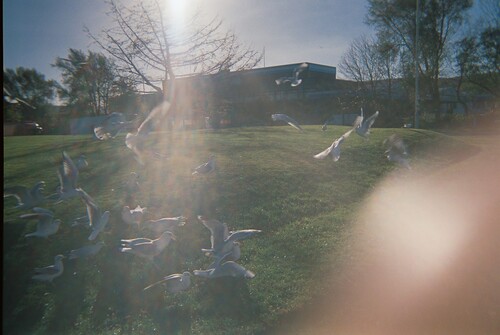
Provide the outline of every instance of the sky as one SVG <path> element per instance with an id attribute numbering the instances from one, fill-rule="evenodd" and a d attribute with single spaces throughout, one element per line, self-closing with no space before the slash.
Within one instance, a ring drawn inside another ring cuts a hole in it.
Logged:
<path id="1" fill-rule="evenodd" d="M 290 63 L 307 62 L 337 66 L 352 41 L 364 34 L 369 35 L 373 33 L 371 28 L 363 22 L 367 12 L 367 0 L 361 0 L 172 0 L 163 0 L 170 3 L 170 9 L 179 22 L 197 10 L 202 14 L 202 18 L 209 19 L 217 16 L 224 21 L 225 28 L 234 30 L 240 42 L 260 51 L 265 48 L 265 66 L 281 65 Z M 57 57 L 66 57 L 69 48 L 102 51 L 94 45 L 83 30 L 85 25 L 95 34 L 111 24 L 106 13 L 109 7 L 103 0 L 3 0 L 3 49 L 4 69 L 20 67 L 34 68 L 48 79 L 61 80 L 59 70 L 51 66 Z M 264 65 L 263 60 L 259 67 Z"/>

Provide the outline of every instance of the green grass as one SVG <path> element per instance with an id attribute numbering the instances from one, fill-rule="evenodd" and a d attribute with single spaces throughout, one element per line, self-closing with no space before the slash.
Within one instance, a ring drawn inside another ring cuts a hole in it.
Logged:
<path id="1" fill-rule="evenodd" d="M 102 209 L 112 211 L 107 231 L 98 236 L 107 243 L 99 255 L 87 260 L 65 261 L 65 271 L 52 285 L 35 282 L 31 278 L 33 268 L 50 264 L 54 256 L 87 244 L 88 230 L 68 225 L 74 218 L 85 214 L 85 207 L 79 199 L 73 199 L 57 205 L 45 205 L 64 221 L 59 232 L 48 239 L 26 239 L 23 235 L 35 229 L 35 223 L 18 219 L 21 212 L 12 208 L 16 203 L 10 197 L 4 200 L 4 218 L 3 331 L 12 334 L 235 334 L 267 333 L 289 316 L 302 309 L 329 284 L 326 280 L 319 287 L 313 279 L 348 263 L 350 251 L 348 245 L 351 223 L 355 220 L 356 210 L 381 179 L 396 167 L 385 159 L 381 141 L 396 131 L 409 144 L 413 166 L 427 166 L 429 170 L 438 169 L 474 153 L 477 148 L 436 132 L 402 129 L 374 129 L 368 142 L 354 134 L 344 142 L 340 161 L 316 161 L 313 157 L 349 128 L 345 127 L 329 127 L 327 132 L 320 131 L 320 126 L 306 126 L 303 134 L 287 126 L 226 129 L 214 132 L 190 131 L 154 134 L 150 144 L 158 151 L 167 154 L 169 158 L 140 167 L 124 144 L 123 135 L 111 141 L 97 142 L 86 136 L 50 136 L 4 137 L 4 185 L 32 185 L 39 180 L 47 182 L 45 195 L 53 193 L 57 184 L 56 169 L 64 149 L 74 158 L 85 153 L 90 167 L 80 173 L 79 185 L 92 196 Z M 192 287 L 185 292 L 170 296 L 160 287 L 143 292 L 144 287 L 168 274 L 205 268 L 211 261 L 199 250 L 210 245 L 209 232 L 195 219 L 199 214 L 225 221 L 231 229 L 256 228 L 264 232 L 243 242 L 241 264 L 257 274 L 253 280 L 226 278 L 214 280 L 192 277 Z M 118 251 L 119 239 L 143 236 L 152 237 L 148 231 L 127 226 L 119 219 L 122 205 L 139 205 L 149 207 L 148 218 L 185 215 L 189 222 L 177 231 L 177 241 L 168 246 L 157 261 L 161 272 L 145 260 Z M 139 172 L 142 190 L 134 197 L 125 197 L 122 184 L 131 171 Z M 212 175 L 194 178 L 191 174 L 192 168 L 205 161 L 211 153 L 215 154 L 217 169 Z M 436 155 L 440 149 L 446 150 L 448 155 Z"/>

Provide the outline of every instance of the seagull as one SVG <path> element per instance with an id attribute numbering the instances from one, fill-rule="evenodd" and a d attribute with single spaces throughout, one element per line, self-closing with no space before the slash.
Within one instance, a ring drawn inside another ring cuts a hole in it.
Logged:
<path id="1" fill-rule="evenodd" d="M 202 249 L 203 252 L 217 256 L 221 256 L 232 250 L 234 247 L 234 243 L 240 240 L 246 239 L 255 235 L 261 232 L 261 230 L 251 229 L 244 229 L 246 230 L 229 231 L 229 235 L 225 236 L 224 240 L 220 243 L 213 245 L 211 249 Z"/>
<path id="2" fill-rule="evenodd" d="M 221 222 L 217 220 L 206 220 L 203 216 L 198 216 L 198 218 L 202 223 L 205 227 L 209 229 L 211 233 L 211 249 L 202 249 L 203 252 L 219 257 L 226 254 L 226 253 L 231 252 L 234 246 L 234 242 L 248 238 L 253 236 L 256 234 L 261 232 L 261 230 L 252 229 L 248 229 L 235 231 L 229 231 L 226 224 Z"/>
<path id="3" fill-rule="evenodd" d="M 278 79 L 275 80 L 275 84 L 280 85 L 286 83 L 290 83 L 292 87 L 295 87 L 301 84 L 302 80 L 303 79 L 299 79 L 299 74 L 309 67 L 307 63 L 302 63 L 294 69 L 291 77 L 282 77 Z"/>
<path id="4" fill-rule="evenodd" d="M 185 290 L 189 288 L 191 281 L 190 279 L 191 273 L 186 271 L 181 274 L 172 274 L 163 278 L 163 279 L 148 286 L 143 290 L 145 290 L 163 283 L 166 284 L 166 290 L 171 293 L 177 293 Z"/>
<path id="5" fill-rule="evenodd" d="M 49 196 L 49 199 L 56 199 L 56 203 L 59 203 L 69 198 L 82 195 L 81 189 L 77 187 L 77 182 L 79 173 L 78 169 L 76 165 L 67 153 L 63 150 L 62 157 L 63 155 L 63 160 L 62 164 L 57 171 L 59 179 L 60 185 L 57 189 L 57 193 L 53 195 Z"/>
<path id="6" fill-rule="evenodd" d="M 182 216 L 167 218 L 162 218 L 155 220 L 149 220 L 144 223 L 144 226 L 153 231 L 157 233 L 162 233 L 165 231 L 172 231 L 179 226 L 183 226 L 186 222 L 186 218 Z"/>
<path id="7" fill-rule="evenodd" d="M 193 273 L 194 275 L 207 278 L 215 278 L 227 276 L 236 277 L 241 277 L 250 279 L 255 277 L 254 273 L 246 269 L 242 266 L 233 261 L 227 261 L 221 264 L 221 263 L 226 257 L 224 256 L 216 262 L 214 267 L 209 269 L 203 270 L 194 270 Z"/>
<path id="8" fill-rule="evenodd" d="M 55 234 L 58 230 L 61 223 L 61 220 L 58 219 L 54 220 L 54 213 L 49 210 L 37 207 L 33 208 L 34 213 L 20 215 L 20 219 L 38 219 L 36 232 L 30 233 L 25 235 L 25 237 L 41 237 L 46 238 L 51 235 Z"/>
<path id="9" fill-rule="evenodd" d="M 128 240 L 121 240 L 122 244 L 120 251 L 134 254 L 138 256 L 150 259 L 152 261 L 154 257 L 160 254 L 169 244 L 171 240 L 175 240 L 174 236 L 170 231 L 165 231 L 160 237 L 154 240 L 150 240 L 145 238 Z"/>
<path id="10" fill-rule="evenodd" d="M 321 130 L 324 131 L 328 130 L 327 129 L 328 120 L 326 121 L 325 122 L 322 126 Z"/>
<path id="11" fill-rule="evenodd" d="M 26 101 L 19 98 L 15 97 L 4 87 L 3 86 L 4 99 L 7 103 L 14 104 L 22 103 L 30 108 L 35 110 L 36 108 L 30 104 L 26 102 Z"/>
<path id="12" fill-rule="evenodd" d="M 29 189 L 23 186 L 15 186 L 4 188 L 4 198 L 12 196 L 16 198 L 18 203 L 14 208 L 21 209 L 29 209 L 37 206 L 43 203 L 45 200 L 41 192 L 44 190 L 45 181 L 40 181 L 35 184 L 33 188 Z"/>
<path id="13" fill-rule="evenodd" d="M 304 131 L 303 130 L 297 122 L 293 119 L 285 114 L 272 114 L 272 120 L 275 121 L 283 121 L 287 123 L 291 126 L 295 128 L 300 131 Z"/>
<path id="14" fill-rule="evenodd" d="M 138 128 L 136 133 L 127 133 L 125 141 L 127 147 L 133 151 L 135 155 L 136 159 L 141 165 L 145 165 L 146 153 L 147 155 L 148 151 L 144 149 L 145 141 L 151 130 L 151 125 L 154 118 L 163 116 L 167 114 L 171 106 L 171 105 L 168 101 L 164 101 L 153 109 L 145 120 L 141 124 Z"/>
<path id="15" fill-rule="evenodd" d="M 32 279 L 42 281 L 47 281 L 52 283 L 53 279 L 60 276 L 63 272 L 64 267 L 62 260 L 66 257 L 62 255 L 57 255 L 54 259 L 54 265 L 52 265 L 42 268 L 35 268 L 34 270 L 36 274 L 32 277 Z"/>
<path id="16" fill-rule="evenodd" d="M 71 261 L 71 259 L 81 258 L 85 258 L 96 255 L 101 249 L 104 245 L 104 242 L 101 241 L 96 244 L 92 245 L 88 245 L 80 248 L 79 249 L 71 250 L 68 257 Z"/>
<path id="17" fill-rule="evenodd" d="M 223 251 L 226 254 L 220 254 L 208 253 L 205 255 L 210 256 L 211 256 L 215 258 L 214 262 L 209 265 L 208 269 L 214 268 L 219 261 L 223 258 L 227 259 L 231 261 L 236 261 L 240 259 L 241 255 L 241 250 L 240 243 L 238 242 L 232 242 L 231 244 L 227 244 L 227 248 L 226 246 Z M 201 249 L 203 250 L 201 251 L 205 250 L 207 249 Z"/>
<path id="18" fill-rule="evenodd" d="M 393 134 L 386 139 L 385 139 L 383 143 L 386 148 L 385 154 L 388 160 L 398 163 L 407 168 L 411 170 L 411 167 L 408 161 L 408 153 L 406 145 L 402 139 L 397 134 Z"/>
<path id="19" fill-rule="evenodd" d="M 215 159 L 214 155 L 210 155 L 209 159 L 207 162 L 200 165 L 195 168 L 193 173 L 192 174 L 192 175 L 203 174 L 205 175 L 210 173 L 215 170 Z"/>
<path id="20" fill-rule="evenodd" d="M 110 139 L 115 138 L 120 131 L 127 126 L 131 125 L 136 121 L 121 121 L 122 117 L 120 113 L 115 112 L 106 117 L 102 123 L 94 127 L 94 134 L 96 138 L 102 141 Z"/>
<path id="21" fill-rule="evenodd" d="M 134 209 L 132 210 L 131 211 L 129 206 L 124 206 L 122 209 L 122 218 L 126 223 L 131 224 L 135 224 L 139 225 L 140 224 L 145 212 L 146 208 L 139 205 Z"/>
<path id="22" fill-rule="evenodd" d="M 92 230 L 91 234 L 89 235 L 88 240 L 94 240 L 101 231 L 103 231 L 109 219 L 110 213 L 109 211 L 105 211 L 103 214 L 95 202 L 85 191 L 81 190 L 83 200 L 86 205 L 87 210 L 88 224 Z"/>
<path id="23" fill-rule="evenodd" d="M 358 135 L 367 139 L 369 134 L 370 134 L 370 129 L 373 124 L 378 116 L 379 115 L 379 111 L 377 111 L 371 116 L 365 120 L 364 121 L 363 110 L 361 107 L 361 115 L 357 117 L 354 123 L 353 127 Z"/>
<path id="24" fill-rule="evenodd" d="M 340 138 L 336 139 L 330 146 L 323 151 L 313 156 L 314 158 L 319 159 L 323 159 L 330 155 L 331 155 L 333 161 L 338 161 L 340 157 L 340 146 L 344 141 L 350 135 L 354 129 L 352 129 L 347 132 L 343 134 Z"/>

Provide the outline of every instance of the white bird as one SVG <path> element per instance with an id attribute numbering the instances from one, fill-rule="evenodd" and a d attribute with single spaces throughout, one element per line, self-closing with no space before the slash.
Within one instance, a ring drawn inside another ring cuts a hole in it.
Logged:
<path id="1" fill-rule="evenodd" d="M 129 224 L 135 224 L 139 225 L 141 222 L 145 212 L 147 208 L 138 205 L 135 209 L 131 210 L 129 206 L 124 206 L 122 209 L 122 220 Z"/>
<path id="2" fill-rule="evenodd" d="M 16 198 L 18 203 L 15 208 L 20 209 L 29 209 L 37 206 L 41 204 L 45 201 L 42 192 L 44 189 L 45 181 L 39 181 L 30 189 L 23 186 L 15 186 L 4 188 L 4 198 L 12 196 Z"/>
<path id="3" fill-rule="evenodd" d="M 375 113 L 365 120 L 364 121 L 363 110 L 361 107 L 361 115 L 357 117 L 354 123 L 353 128 L 355 129 L 356 133 L 362 137 L 367 138 L 370 133 L 370 129 L 375 121 L 379 114 L 379 111 L 376 111 Z"/>
<path id="4" fill-rule="evenodd" d="M 34 270 L 36 274 L 31 279 L 42 281 L 47 281 L 52 283 L 53 279 L 59 277 L 63 272 L 64 268 L 62 259 L 66 258 L 62 255 L 56 255 L 54 259 L 54 264 L 43 268 L 35 268 Z"/>
<path id="5" fill-rule="evenodd" d="M 28 103 L 24 100 L 13 96 L 5 87 L 3 87 L 4 99 L 7 103 L 14 104 L 21 103 L 27 106 L 32 109 L 36 109 L 35 107 Z"/>
<path id="6" fill-rule="evenodd" d="M 67 153 L 63 150 L 62 157 L 63 155 L 63 160 L 62 164 L 57 171 L 60 185 L 58 186 L 56 194 L 50 196 L 49 199 L 55 199 L 57 204 L 69 198 L 82 195 L 81 189 L 77 187 L 77 184 L 79 172 L 76 165 Z"/>
<path id="7" fill-rule="evenodd" d="M 81 190 L 82 195 L 82 199 L 86 205 L 87 211 L 87 215 L 90 228 L 91 226 L 92 231 L 87 240 L 94 240 L 100 232 L 104 230 L 109 220 L 110 212 L 106 210 L 103 214 L 100 209 L 92 198 L 85 192 Z"/>
<path id="8" fill-rule="evenodd" d="M 232 251 L 234 247 L 234 242 L 252 237 L 256 234 L 261 232 L 261 230 L 251 229 L 240 230 L 234 231 L 229 231 L 226 224 L 221 222 L 217 220 L 205 220 L 202 216 L 198 216 L 198 218 L 202 223 L 205 227 L 209 229 L 211 233 L 211 249 L 202 249 L 203 252 L 214 255 L 216 257 L 220 257 Z"/>
<path id="9" fill-rule="evenodd" d="M 51 235 L 55 234 L 58 230 L 62 220 L 56 219 L 54 221 L 54 213 L 49 210 L 41 208 L 36 207 L 32 210 L 36 213 L 24 214 L 19 217 L 22 219 L 38 219 L 36 232 L 30 233 L 25 235 L 25 237 L 41 237 L 46 238 Z"/>
<path id="10" fill-rule="evenodd" d="M 333 161 L 338 161 L 340 157 L 340 146 L 347 137 L 351 134 L 354 129 L 351 129 L 333 142 L 330 146 L 323 151 L 313 156 L 314 158 L 319 159 L 323 159 L 330 155 L 331 155 Z"/>
<path id="11" fill-rule="evenodd" d="M 309 67 L 307 63 L 303 63 L 298 66 L 294 68 L 293 72 L 291 77 L 282 77 L 275 80 L 275 84 L 280 85 L 286 83 L 290 83 L 292 87 L 295 87 L 301 84 L 302 80 L 303 79 L 299 79 L 299 74 Z"/>
<path id="12" fill-rule="evenodd" d="M 143 226 L 159 234 L 165 231 L 173 231 L 179 226 L 183 226 L 186 222 L 186 218 L 182 216 L 167 218 L 162 218 L 155 220 L 149 220 L 144 222 Z"/>
<path id="13" fill-rule="evenodd" d="M 125 141 L 127 147 L 133 151 L 135 155 L 136 159 L 141 165 L 145 165 L 147 155 L 153 152 L 144 148 L 145 144 L 145 141 L 151 130 L 151 125 L 154 118 L 159 117 L 165 116 L 168 112 L 171 105 L 168 101 L 164 101 L 153 109 L 145 120 L 141 124 L 138 128 L 136 133 L 127 133 Z"/>
<path id="14" fill-rule="evenodd" d="M 172 274 L 163 278 L 163 279 L 148 286 L 143 289 L 146 290 L 152 287 L 156 286 L 160 284 L 165 284 L 167 291 L 171 293 L 177 293 L 185 290 L 189 288 L 191 283 L 190 277 L 192 273 L 186 271 L 181 274 Z"/>
<path id="15" fill-rule="evenodd" d="M 104 242 L 100 241 L 97 244 L 84 246 L 78 249 L 71 250 L 68 257 L 69 259 L 84 258 L 90 257 L 96 255 L 101 249 L 104 245 Z"/>
<path id="16" fill-rule="evenodd" d="M 328 130 L 327 129 L 328 119 L 322 126 L 321 130 L 324 131 Z"/>
<path id="17" fill-rule="evenodd" d="M 104 119 L 102 123 L 94 127 L 94 134 L 98 140 L 106 140 L 110 139 L 115 138 L 120 131 L 124 128 L 133 124 L 135 121 L 122 121 L 122 114 L 114 112 L 116 113 L 112 113 Z"/>
<path id="18" fill-rule="evenodd" d="M 207 162 L 200 165 L 195 168 L 193 173 L 192 174 L 192 175 L 203 174 L 205 175 L 210 173 L 214 171 L 215 169 L 215 159 L 214 155 L 210 155 L 209 159 Z"/>
<path id="19" fill-rule="evenodd" d="M 393 134 L 386 139 L 385 139 L 383 143 L 386 148 L 385 153 L 388 160 L 398 163 L 406 168 L 411 170 L 411 167 L 408 161 L 408 154 L 407 147 L 402 138 L 395 134 Z"/>
<path id="20" fill-rule="evenodd" d="M 283 121 L 287 123 L 291 126 L 295 128 L 300 131 L 304 131 L 303 130 L 297 122 L 293 119 L 285 114 L 272 114 L 272 120 L 275 121 Z"/>
<path id="21" fill-rule="evenodd" d="M 149 240 L 145 238 L 140 238 L 144 240 L 135 239 L 129 240 L 121 240 L 123 246 L 120 249 L 121 252 L 125 252 L 137 255 L 138 256 L 146 258 L 152 261 L 154 257 L 158 255 L 169 245 L 171 241 L 175 239 L 174 235 L 169 231 L 165 231 L 159 238 L 153 240 Z"/>
<path id="22" fill-rule="evenodd" d="M 194 270 L 193 273 L 194 275 L 207 278 L 215 278 L 227 276 L 236 277 L 241 277 L 250 279 L 255 277 L 255 274 L 242 266 L 233 261 L 227 261 L 223 263 L 222 262 L 226 257 L 224 256 L 217 260 L 214 267 L 209 269 L 203 270 Z"/>

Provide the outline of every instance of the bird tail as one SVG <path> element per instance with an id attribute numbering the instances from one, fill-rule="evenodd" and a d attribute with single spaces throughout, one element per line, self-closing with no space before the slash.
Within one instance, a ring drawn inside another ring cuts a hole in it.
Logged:
<path id="1" fill-rule="evenodd" d="M 93 230 L 88 239 L 89 240 L 91 241 L 95 239 L 99 233 L 99 231 L 97 230 Z"/>

